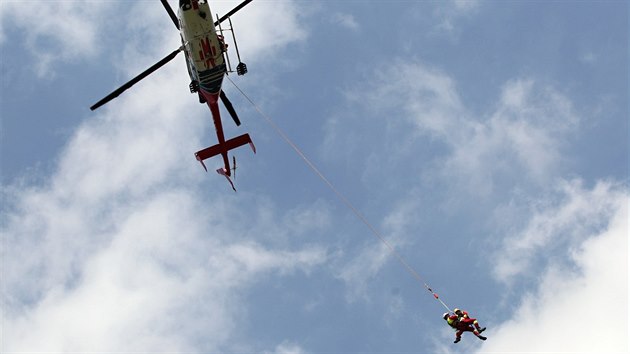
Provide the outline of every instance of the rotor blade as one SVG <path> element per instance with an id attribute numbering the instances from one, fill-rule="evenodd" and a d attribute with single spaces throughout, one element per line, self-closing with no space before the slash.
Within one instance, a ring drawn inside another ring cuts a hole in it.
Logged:
<path id="1" fill-rule="evenodd" d="M 218 26 L 218 24 L 224 21 L 228 18 L 230 17 L 245 6 L 246 5 L 252 1 L 253 0 L 246 0 L 244 1 L 229 12 L 223 16 L 217 21 L 213 24 L 216 26 Z"/>
<path id="2" fill-rule="evenodd" d="M 238 127 L 241 123 L 235 110 L 232 104 L 227 97 L 223 91 L 221 89 L 220 93 L 220 97 L 222 101 L 229 113 Z"/>
<path id="3" fill-rule="evenodd" d="M 165 8 L 178 30 L 180 29 L 178 18 L 176 16 L 171 7 L 168 3 L 167 0 L 161 0 L 161 2 Z"/>
<path id="4" fill-rule="evenodd" d="M 184 47 L 180 47 L 152 66 L 111 93 L 96 103 L 89 108 L 93 111 L 108 102 L 117 97 L 123 92 L 131 87 L 138 82 L 158 69 L 173 59 Z"/>

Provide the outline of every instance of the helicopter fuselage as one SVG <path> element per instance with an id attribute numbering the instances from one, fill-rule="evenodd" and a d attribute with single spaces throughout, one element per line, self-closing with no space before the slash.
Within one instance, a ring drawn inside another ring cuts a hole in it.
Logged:
<path id="1" fill-rule="evenodd" d="M 202 93 L 219 95 L 224 76 L 227 71 L 223 53 L 225 46 L 217 34 L 214 23 L 214 19 L 207 1 L 201 0 L 180 0 L 178 14 L 181 37 L 191 82 L 197 83 Z"/>

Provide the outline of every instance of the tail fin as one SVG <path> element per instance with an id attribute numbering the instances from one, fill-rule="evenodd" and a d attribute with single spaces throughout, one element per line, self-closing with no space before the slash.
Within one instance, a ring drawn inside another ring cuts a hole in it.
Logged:
<path id="1" fill-rule="evenodd" d="M 234 184 L 230 178 L 230 176 L 225 172 L 224 168 L 220 168 L 216 170 L 217 173 L 223 176 L 227 179 L 231 186 L 234 191 L 236 192 L 236 188 L 235 188 Z"/>

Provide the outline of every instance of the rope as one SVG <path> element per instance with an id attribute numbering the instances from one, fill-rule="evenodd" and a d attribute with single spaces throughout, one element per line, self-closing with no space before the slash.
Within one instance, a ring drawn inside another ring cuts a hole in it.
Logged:
<path id="1" fill-rule="evenodd" d="M 275 123 L 272 119 L 262 112 L 260 108 L 251 100 L 247 94 L 239 88 L 229 76 L 226 76 L 233 85 L 264 119 L 302 159 L 311 169 L 336 195 L 355 215 L 359 220 L 365 224 L 376 238 L 381 241 L 414 278 L 424 286 L 433 296 L 443 306 L 450 312 L 452 311 L 429 286 L 408 262 L 403 257 L 358 210 L 329 180 L 308 158 L 301 150 Z"/>

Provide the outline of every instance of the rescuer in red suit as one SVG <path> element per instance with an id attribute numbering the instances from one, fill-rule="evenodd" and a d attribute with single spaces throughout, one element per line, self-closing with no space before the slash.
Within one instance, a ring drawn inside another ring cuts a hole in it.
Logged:
<path id="1" fill-rule="evenodd" d="M 456 308 L 454 310 L 455 315 L 457 315 L 459 319 L 459 323 L 460 322 L 473 325 L 479 333 L 483 332 L 486 328 L 485 327 L 481 328 L 476 318 L 471 318 L 467 312 Z"/>
<path id="2" fill-rule="evenodd" d="M 465 332 L 471 332 L 481 340 L 485 340 L 488 339 L 479 333 L 484 332 L 485 328 L 480 328 L 476 320 L 469 317 L 464 317 L 464 312 L 458 309 L 455 310 L 462 313 L 462 317 L 457 314 L 444 313 L 443 319 L 446 320 L 449 326 L 456 330 L 456 337 L 454 343 L 458 343 L 461 339 L 461 335 Z"/>

